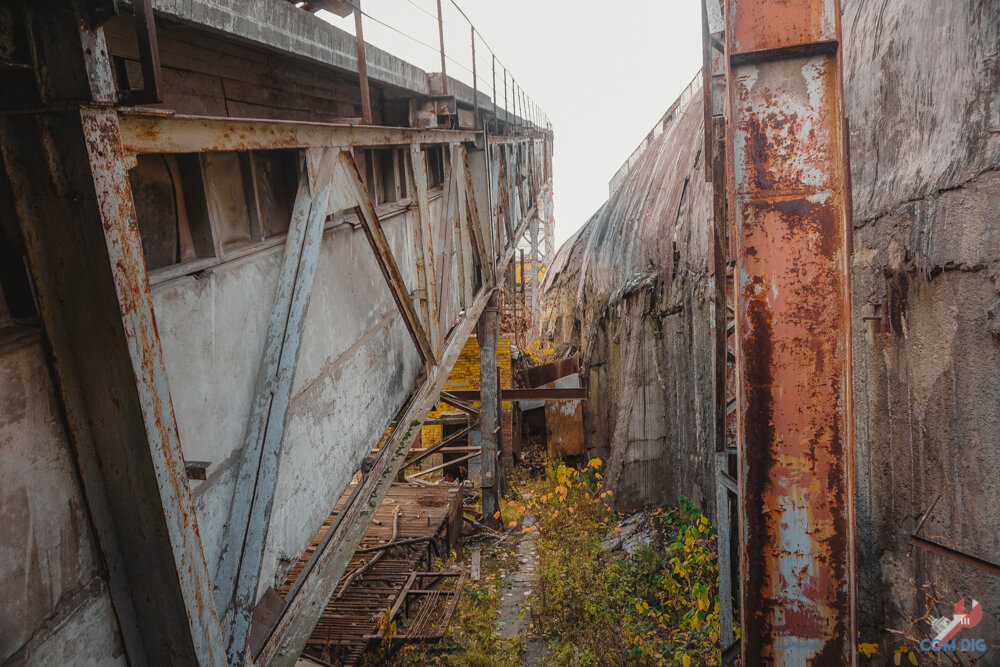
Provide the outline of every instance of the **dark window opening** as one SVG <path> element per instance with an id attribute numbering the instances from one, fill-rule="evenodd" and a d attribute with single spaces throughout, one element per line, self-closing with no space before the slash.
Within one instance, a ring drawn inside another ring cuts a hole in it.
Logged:
<path id="1" fill-rule="evenodd" d="M 144 155 L 137 158 L 137 165 L 129 173 L 136 213 L 147 269 L 153 270 L 203 257 L 211 257 L 215 255 L 205 202 L 198 155 Z"/>
<path id="2" fill-rule="evenodd" d="M 203 153 L 202 164 L 206 197 L 209 213 L 217 238 L 219 248 L 224 251 L 243 246 L 259 238 L 252 226 L 250 212 L 254 202 L 248 195 L 243 168 L 243 162 L 239 153 L 231 152 Z"/>
<path id="3" fill-rule="evenodd" d="M 287 233 L 297 192 L 299 176 L 299 153 L 295 150 L 254 151 L 250 156 L 250 170 L 260 224 L 262 239 Z"/>
<path id="4" fill-rule="evenodd" d="M 440 146 L 434 146 L 424 149 L 424 153 L 427 172 L 428 187 L 434 187 L 441 186 L 444 181 L 444 167 L 443 148 Z"/>

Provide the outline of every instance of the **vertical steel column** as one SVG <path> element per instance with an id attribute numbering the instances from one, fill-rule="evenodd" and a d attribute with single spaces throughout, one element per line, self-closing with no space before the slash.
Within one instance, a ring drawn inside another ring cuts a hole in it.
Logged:
<path id="1" fill-rule="evenodd" d="M 442 83 L 442 95 L 448 95 L 448 85 L 446 69 L 446 57 L 444 37 L 442 7 L 441 0 L 437 0 L 437 17 L 439 30 L 440 52 Z"/>
<path id="2" fill-rule="evenodd" d="M 476 32 L 475 27 L 470 24 L 471 42 L 472 67 L 473 81 L 474 125 L 474 129 L 480 129 L 479 107 L 478 82 L 475 46 L 476 38 Z"/>
<path id="3" fill-rule="evenodd" d="M 536 200 L 535 212 L 529 225 L 531 240 L 531 305 L 530 322 L 532 337 L 537 337 L 539 324 L 539 266 L 540 262 L 539 253 L 539 234 L 540 216 L 544 215 L 544 203 L 539 196 Z"/>
<path id="4" fill-rule="evenodd" d="M 481 477 L 483 521 L 487 526 L 499 527 L 501 522 L 493 516 L 499 511 L 498 493 L 500 486 L 498 475 L 499 469 L 497 463 L 497 434 L 500 426 L 499 375 L 497 364 L 498 309 L 497 304 L 497 293 L 494 289 L 479 320 L 477 335 L 480 352 L 480 388 L 481 469 Z"/>
<path id="5" fill-rule="evenodd" d="M 355 39 L 358 64 L 362 110 L 362 123 L 368 125 L 372 123 L 372 115 L 365 49 L 365 44 L 363 34 L 361 4 L 361 0 L 354 0 L 353 10 L 356 32 Z"/>
<path id="6" fill-rule="evenodd" d="M 507 71 L 504 66 L 504 98 L 505 124 L 509 124 L 508 98 L 507 87 Z M 505 132 L 506 134 L 506 127 Z"/>
<path id="7" fill-rule="evenodd" d="M 855 665 L 853 467 L 849 261 L 851 218 L 839 46 L 840 13 L 838 0 L 727 0 L 726 38 L 729 121 L 727 140 L 730 218 L 734 225 L 737 270 L 736 303 L 738 395 L 738 419 L 743 665 Z"/>

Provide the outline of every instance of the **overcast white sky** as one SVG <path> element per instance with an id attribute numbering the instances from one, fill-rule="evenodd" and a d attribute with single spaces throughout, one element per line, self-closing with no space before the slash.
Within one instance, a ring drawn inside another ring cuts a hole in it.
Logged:
<path id="1" fill-rule="evenodd" d="M 524 91 L 547 113 L 555 131 L 554 196 L 557 247 L 576 231 L 607 198 L 607 182 L 699 70 L 701 62 L 701 20 L 699 0 L 504 0 L 457 0 L 459 4 Z M 435 0 L 363 0 L 362 8 L 367 13 L 407 34 L 409 38 L 365 18 L 365 40 L 428 71 L 440 71 Z M 442 0 L 446 45 L 448 74 L 471 85 L 470 30 L 449 0 Z M 478 43 L 476 61 L 480 88 L 489 92 L 492 85 L 490 53 Z M 333 18 L 332 22 L 353 34 L 353 21 Z M 502 99 L 502 71 L 498 66 L 498 98 Z"/>

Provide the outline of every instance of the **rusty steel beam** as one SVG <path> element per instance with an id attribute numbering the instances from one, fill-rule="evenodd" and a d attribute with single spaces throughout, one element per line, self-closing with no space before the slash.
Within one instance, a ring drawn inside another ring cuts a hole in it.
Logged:
<path id="1" fill-rule="evenodd" d="M 238 119 L 223 117 L 196 116 L 143 111 L 121 110 L 119 123 L 125 154 L 193 153 L 198 152 L 263 150 L 290 148 L 357 147 L 402 146 L 418 144 L 475 143 L 477 134 L 469 131 L 441 130 L 395 127 L 366 127 L 338 124 L 262 119 Z"/>
<path id="2" fill-rule="evenodd" d="M 163 103 L 163 92 L 162 74 L 154 14 L 150 0 L 134 0 L 131 4 L 134 15 L 136 36 L 144 88 L 126 91 L 122 95 L 122 103 L 133 105 Z"/>
<path id="3" fill-rule="evenodd" d="M 353 198 L 363 230 L 370 244 L 380 269 L 386 281 L 410 335 L 424 363 L 428 365 L 434 365 L 436 356 L 423 325 L 409 295 L 406 285 L 360 174 L 349 151 L 341 151 L 339 155 L 339 167 L 337 179 L 341 181 Z"/>
<path id="4" fill-rule="evenodd" d="M 985 560 L 913 534 L 908 538 L 908 543 L 921 549 L 949 558 L 958 562 L 981 570 L 996 576 L 1000 576 L 1000 565 L 995 564 Z"/>
<path id="5" fill-rule="evenodd" d="M 242 664 L 248 642 L 273 502 L 277 484 L 286 418 L 292 395 L 292 382 L 322 240 L 324 222 L 330 207 L 343 208 L 348 199 L 342 186 L 332 197 L 333 174 L 337 165 L 337 149 L 317 149 L 306 156 L 311 167 L 303 172 L 294 205 L 263 351 L 256 376 L 254 397 L 247 424 L 218 566 L 213 583 L 216 602 L 227 628 L 227 653 L 230 664 Z"/>
<path id="6" fill-rule="evenodd" d="M 362 21 L 361 0 L 353 0 L 354 4 L 352 5 L 355 23 L 355 36 L 356 52 L 358 63 L 358 69 L 362 111 L 362 123 L 369 126 L 372 122 L 372 114 L 367 67 Z"/>
<path id="7" fill-rule="evenodd" d="M 393 430 L 385 440 L 363 482 L 356 487 L 334 524 L 285 599 L 285 605 L 261 648 L 254 657 L 255 665 L 294 665 L 367 528 L 367 519 L 382 500 L 392 481 L 403 466 L 412 442 L 431 410 L 437 406 L 444 385 L 468 338 L 473 332 L 490 296 L 489 290 L 481 290 L 453 331 L 437 363 L 428 370 L 426 378 L 416 391 Z M 502 268 L 510 264 L 516 247 L 510 246 L 499 261 Z M 523 234 L 527 226 L 526 218 L 517 232 Z"/>
<path id="8" fill-rule="evenodd" d="M 435 355 L 440 354 L 442 346 L 439 323 L 438 285 L 436 279 L 434 244 L 429 203 L 426 161 L 422 150 L 416 145 L 411 145 L 408 171 L 410 178 L 409 191 L 417 203 L 418 222 L 414 232 L 418 283 L 424 290 L 423 310 L 425 325 L 429 334 L 431 346 Z"/>
<path id="9" fill-rule="evenodd" d="M 448 83 L 446 69 L 446 56 L 443 23 L 443 18 L 441 0 L 437 0 L 437 17 L 439 33 L 441 70 L 442 92 L 443 96 L 448 94 Z"/>
<path id="10" fill-rule="evenodd" d="M 113 105 L 116 95 L 103 32 L 93 26 L 79 2 L 47 4 L 32 36 L 37 78 L 53 107 L 43 112 L 0 117 L 0 177 L 8 181 L 51 355 L 56 384 L 82 487 L 107 574 L 117 627 L 122 631 L 124 658 L 133 666 L 152 663 L 222 665 L 225 658 L 193 502 L 188 483 L 146 271 L 126 160 Z"/>
<path id="11" fill-rule="evenodd" d="M 849 280 L 850 196 L 843 121 L 842 69 L 839 50 L 840 13 L 838 0 L 728 0 L 726 7 L 729 209 L 735 232 L 737 255 L 738 422 L 743 665 L 851 665 L 856 663 L 850 305 Z"/>
<path id="12" fill-rule="evenodd" d="M 523 400 L 527 401 L 542 400 L 550 401 L 563 400 L 586 400 L 586 388 L 541 388 L 513 389 L 501 388 L 500 393 L 500 401 L 518 401 Z M 451 390 L 447 393 L 457 399 L 468 401 L 480 401 L 480 390 Z"/>

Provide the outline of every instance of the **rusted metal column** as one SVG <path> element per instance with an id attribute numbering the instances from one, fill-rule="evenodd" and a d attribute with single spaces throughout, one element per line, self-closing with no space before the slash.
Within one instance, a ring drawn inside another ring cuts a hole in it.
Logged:
<path id="1" fill-rule="evenodd" d="M 539 324 L 539 290 L 540 286 L 539 275 L 539 236 L 540 216 L 544 215 L 544 203 L 540 196 L 536 201 L 535 211 L 529 226 L 531 242 L 531 248 L 530 252 L 531 262 L 530 295 L 531 301 L 530 324 L 533 338 L 537 336 Z"/>
<path id="2" fill-rule="evenodd" d="M 508 98 L 507 85 L 507 76 L 508 76 L 506 68 L 504 66 L 504 98 L 505 124 L 509 124 Z"/>
<path id="3" fill-rule="evenodd" d="M 478 130 L 480 127 L 478 90 L 478 82 L 476 60 L 476 32 L 475 27 L 470 24 L 471 42 L 472 67 L 473 81 L 474 125 L 474 129 Z"/>
<path id="4" fill-rule="evenodd" d="M 480 352 L 480 393 L 481 471 L 483 522 L 490 527 L 498 527 L 501 521 L 493 516 L 499 511 L 498 493 L 500 486 L 498 475 L 500 469 L 497 464 L 497 435 L 500 423 L 499 374 L 497 363 L 498 310 L 496 290 L 493 292 L 482 314 L 479 318 L 477 336 Z"/>
<path id="5" fill-rule="evenodd" d="M 365 50 L 365 46 L 362 23 L 361 0 L 354 0 L 353 10 L 356 33 L 355 37 L 359 76 L 362 111 L 362 123 L 368 125 L 372 123 L 372 113 Z"/>
<path id="6" fill-rule="evenodd" d="M 726 8 L 729 202 L 736 243 L 736 298 L 740 520 L 743 665 L 855 665 L 853 466 L 849 261 L 851 218 L 839 45 L 840 13 L 838 0 L 728 0 Z"/>
<path id="7" fill-rule="evenodd" d="M 8 180 L 39 305 L 62 406 L 90 516 L 107 571 L 115 615 L 129 663 L 225 665 L 221 635 L 176 424 L 119 129 L 111 65 L 104 33 L 75 2 L 47 5 L 31 36 L 37 79 L 53 106 L 43 111 L 0 116 L 0 178 Z"/>
<path id="8" fill-rule="evenodd" d="M 442 95 L 448 95 L 448 85 L 446 69 L 446 57 L 443 26 L 443 18 L 441 0 L 437 0 L 437 17 L 439 30 L 440 52 L 442 83 Z"/>

